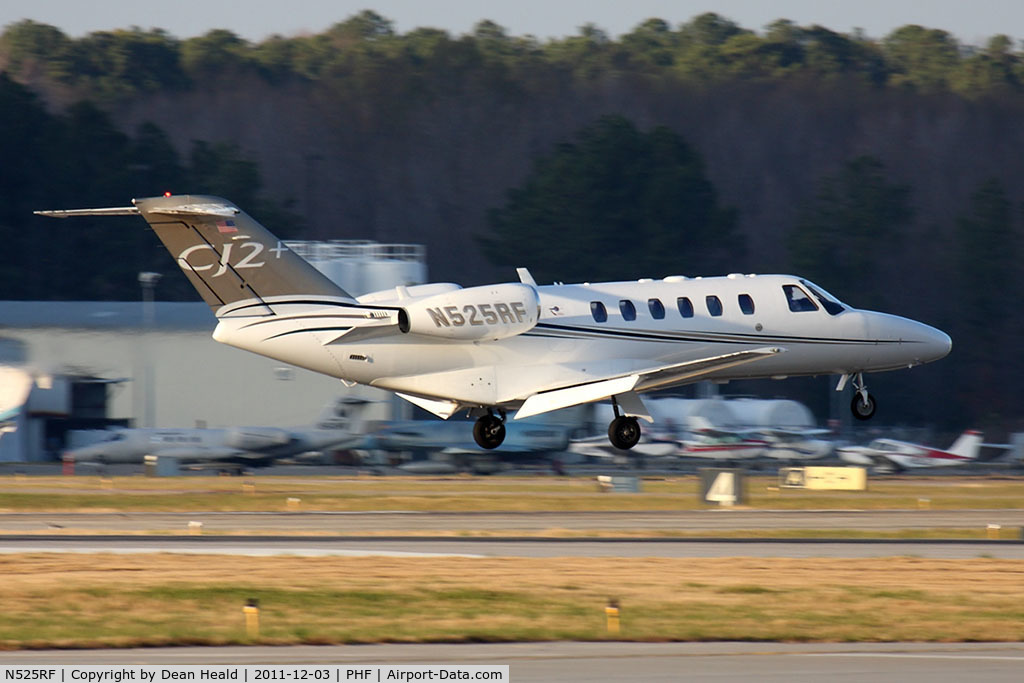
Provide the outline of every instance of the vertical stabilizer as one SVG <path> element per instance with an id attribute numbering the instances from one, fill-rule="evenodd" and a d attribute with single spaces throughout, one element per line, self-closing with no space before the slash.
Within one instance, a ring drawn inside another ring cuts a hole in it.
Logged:
<path id="1" fill-rule="evenodd" d="M 241 301 L 286 295 L 351 297 L 341 288 L 292 251 L 261 225 L 229 201 L 214 196 L 182 195 L 157 197 L 133 200 L 135 206 L 170 252 L 198 292 L 215 313 L 223 306 Z"/>
<path id="2" fill-rule="evenodd" d="M 366 434 L 368 426 L 368 414 L 371 408 L 377 401 L 370 400 L 352 396 L 343 396 L 335 399 L 325 406 L 319 416 L 315 426 L 319 429 L 345 430 L 354 435 Z"/>
<path id="3" fill-rule="evenodd" d="M 968 459 L 977 459 L 983 439 L 982 433 L 974 430 L 968 430 L 963 433 L 953 444 L 948 450 L 949 453 Z"/>

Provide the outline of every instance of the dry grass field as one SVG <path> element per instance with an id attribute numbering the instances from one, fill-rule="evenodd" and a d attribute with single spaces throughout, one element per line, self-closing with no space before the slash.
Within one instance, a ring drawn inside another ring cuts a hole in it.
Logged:
<path id="1" fill-rule="evenodd" d="M 1024 562 L 992 559 L 933 560 L 905 557 L 878 559 L 615 559 L 315 558 L 154 555 L 37 555 L 0 556 L 0 648 L 129 646 L 166 644 L 419 642 L 428 641 L 595 640 L 607 638 L 604 609 L 610 596 L 621 601 L 622 640 L 912 641 L 1016 641 L 1024 638 Z M 246 636 L 242 607 L 249 597 L 261 601 L 261 630 L 257 639 Z"/>
<path id="2" fill-rule="evenodd" d="M 593 478 L 555 477 L 242 477 L 180 477 L 168 478 L 124 477 L 105 479 L 98 477 L 54 477 L 0 476 L 0 512 L 61 511 L 65 512 L 168 511 L 282 511 L 288 509 L 287 498 L 299 498 L 298 509 L 305 511 L 365 511 L 369 510 L 470 511 L 686 510 L 704 507 L 698 499 L 698 482 L 695 476 L 644 479 L 640 494 L 602 494 Z M 929 478 L 872 478 L 867 492 L 831 492 L 779 489 L 775 477 L 749 477 L 748 482 L 748 507 L 755 509 L 916 509 L 923 499 L 933 509 L 1004 509 L 1024 506 L 1024 479 L 938 476 Z"/>

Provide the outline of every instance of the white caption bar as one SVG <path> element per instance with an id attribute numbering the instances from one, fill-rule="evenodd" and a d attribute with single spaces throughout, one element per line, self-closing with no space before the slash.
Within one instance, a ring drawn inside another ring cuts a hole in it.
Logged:
<path id="1" fill-rule="evenodd" d="M 222 681 L 242 683 L 342 683 L 347 681 L 367 683 L 438 681 L 491 681 L 504 683 L 510 681 L 508 665 L 436 665 L 299 665 L 265 666 L 202 665 L 148 666 L 0 666 L 0 683 L 12 682 L 49 683 L 151 683 L 181 681 L 192 681 L 198 683 L 216 683 Z"/>

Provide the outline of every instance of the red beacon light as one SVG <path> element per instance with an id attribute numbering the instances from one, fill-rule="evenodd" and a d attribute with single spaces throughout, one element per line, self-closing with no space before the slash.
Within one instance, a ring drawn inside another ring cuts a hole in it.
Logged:
<path id="1" fill-rule="evenodd" d="M 163 194 L 164 197 L 168 198 L 172 196 L 172 193 L 169 191 L 165 191 Z"/>

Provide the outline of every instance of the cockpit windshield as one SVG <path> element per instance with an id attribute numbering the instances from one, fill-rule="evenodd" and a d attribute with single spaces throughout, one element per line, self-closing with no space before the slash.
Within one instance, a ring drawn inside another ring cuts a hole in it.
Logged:
<path id="1" fill-rule="evenodd" d="M 805 280 L 799 280 L 812 294 L 829 314 L 835 316 L 845 311 L 846 307 L 835 298 L 824 290 L 816 286 Z"/>

